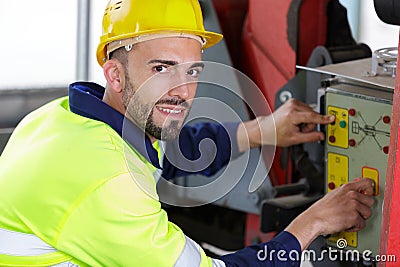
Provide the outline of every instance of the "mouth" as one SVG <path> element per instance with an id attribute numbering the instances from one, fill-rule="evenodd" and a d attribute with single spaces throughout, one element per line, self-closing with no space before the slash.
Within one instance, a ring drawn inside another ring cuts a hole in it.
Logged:
<path id="1" fill-rule="evenodd" d="M 156 106 L 156 108 L 158 111 L 166 116 L 169 116 L 180 117 L 184 115 L 186 108 L 182 107 L 183 106 L 169 105 L 167 106 L 165 105 L 161 106 Z"/>

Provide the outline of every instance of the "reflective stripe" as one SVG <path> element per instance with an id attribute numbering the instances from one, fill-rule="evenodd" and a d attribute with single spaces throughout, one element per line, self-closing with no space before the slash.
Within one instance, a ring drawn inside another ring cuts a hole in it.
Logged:
<path id="1" fill-rule="evenodd" d="M 200 266 L 201 261 L 200 246 L 195 242 L 188 237 L 186 236 L 185 235 L 186 239 L 185 245 L 179 257 L 174 266 L 177 267 L 196 266 Z"/>
<path id="2" fill-rule="evenodd" d="M 212 259 L 212 261 L 213 267 L 226 267 L 225 263 L 223 261 L 216 259 Z"/>
<path id="3" fill-rule="evenodd" d="M 63 262 L 65 263 L 61 263 L 56 265 L 49 266 L 52 267 L 79 267 L 79 265 L 74 264 L 70 262 Z"/>
<path id="4" fill-rule="evenodd" d="M 0 254 L 3 254 L 13 256 L 37 256 L 50 253 L 58 251 L 56 249 L 50 246 L 35 235 L 31 234 L 21 233 L 3 229 L 0 228 Z"/>

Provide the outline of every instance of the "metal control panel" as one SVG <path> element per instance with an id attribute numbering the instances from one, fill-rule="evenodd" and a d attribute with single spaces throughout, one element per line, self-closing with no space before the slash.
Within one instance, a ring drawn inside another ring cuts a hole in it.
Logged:
<path id="1" fill-rule="evenodd" d="M 373 207 L 373 215 L 367 222 L 367 226 L 359 232 L 344 232 L 331 235 L 327 240 L 329 246 L 347 249 L 357 250 L 361 252 L 371 250 L 373 255 L 378 255 L 382 217 L 382 210 L 390 137 L 393 91 L 374 85 L 348 80 L 333 79 L 325 89 L 325 112 L 336 117 L 336 121 L 325 127 L 326 135 L 325 155 L 326 163 L 326 192 L 329 192 L 357 178 L 372 178 L 376 184 L 374 193 L 376 201 Z"/>

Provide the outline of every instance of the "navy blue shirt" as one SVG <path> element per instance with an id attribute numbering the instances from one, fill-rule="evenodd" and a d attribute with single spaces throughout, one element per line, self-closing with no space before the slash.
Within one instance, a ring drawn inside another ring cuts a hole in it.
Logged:
<path id="1" fill-rule="evenodd" d="M 166 147 L 167 155 L 163 160 L 163 166 L 159 165 L 158 153 L 153 147 L 150 140 L 141 129 L 127 119 L 119 112 L 102 101 L 105 89 L 101 86 L 94 83 L 84 82 L 79 82 L 69 85 L 69 101 L 71 111 L 82 116 L 104 122 L 110 126 L 125 140 L 157 168 L 162 169 L 162 176 L 167 179 L 171 179 L 180 176 L 197 173 L 209 176 L 220 170 L 232 159 L 240 155 L 237 145 L 236 132 L 238 123 L 226 123 L 222 124 L 212 123 L 199 123 L 193 126 L 184 126 L 181 130 L 179 137 L 176 141 L 168 142 Z M 283 231 L 269 242 L 250 246 L 219 258 L 228 266 L 300 266 L 301 250 L 298 240 L 290 233 Z M 216 148 L 213 152 L 213 146 L 210 141 L 202 148 L 202 152 L 209 155 L 200 155 L 199 143 L 206 138 L 213 141 Z M 212 158 L 211 162 L 207 161 Z"/>

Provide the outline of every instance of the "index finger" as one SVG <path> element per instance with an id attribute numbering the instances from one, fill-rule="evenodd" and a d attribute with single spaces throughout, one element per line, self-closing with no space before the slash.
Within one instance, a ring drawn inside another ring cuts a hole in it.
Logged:
<path id="1" fill-rule="evenodd" d="M 322 115 L 313 111 L 309 111 L 307 112 L 297 112 L 296 116 L 293 119 L 294 123 L 297 125 L 304 123 L 322 124 L 326 124 L 331 123 L 335 120 L 335 116 L 331 115 Z"/>

